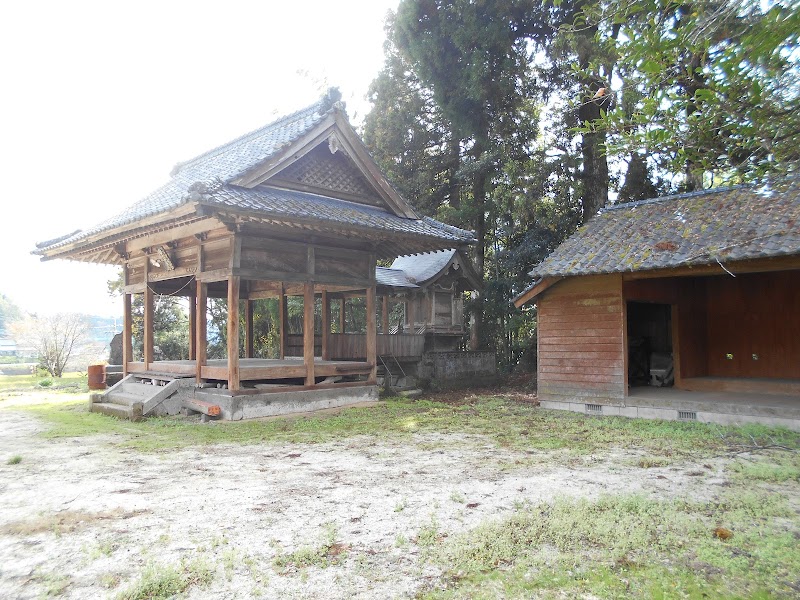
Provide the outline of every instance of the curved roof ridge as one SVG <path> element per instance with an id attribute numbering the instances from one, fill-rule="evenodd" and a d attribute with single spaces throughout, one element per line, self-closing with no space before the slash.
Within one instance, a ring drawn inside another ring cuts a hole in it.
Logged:
<path id="1" fill-rule="evenodd" d="M 409 278 L 418 283 L 422 283 L 426 282 L 440 273 L 444 267 L 448 265 L 456 253 L 456 249 L 446 249 L 444 250 L 432 251 L 409 255 L 400 256 L 395 259 L 391 266 L 392 269 L 404 271 Z M 430 219 L 425 222 L 433 221 L 439 224 L 439 222 Z"/>
<path id="2" fill-rule="evenodd" d="M 326 110 L 322 110 L 325 106 L 326 98 L 322 98 L 314 103 L 290 114 L 282 116 L 267 124 L 246 133 L 206 151 L 190 159 L 180 162 L 174 166 L 170 174 L 171 177 L 175 177 L 181 173 L 184 169 L 198 162 L 202 159 L 210 157 L 220 153 L 225 150 L 242 142 L 249 141 L 257 138 L 268 133 L 272 130 L 296 120 L 300 120 L 301 117 L 307 116 L 308 113 L 319 112 L 321 117 L 336 109 L 333 105 Z"/>

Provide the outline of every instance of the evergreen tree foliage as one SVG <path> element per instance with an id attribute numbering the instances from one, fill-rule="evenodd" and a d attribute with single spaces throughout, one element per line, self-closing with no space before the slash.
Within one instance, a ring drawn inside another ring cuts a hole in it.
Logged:
<path id="1" fill-rule="evenodd" d="M 509 303 L 529 283 L 526 272 L 609 201 L 634 201 L 678 191 L 795 172 L 800 161 L 800 7 L 797 2 L 742 0 L 546 0 L 403 0 L 387 24 L 386 64 L 369 91 L 374 107 L 363 126 L 366 143 L 390 179 L 420 212 L 475 231 L 478 241 L 473 262 L 487 281 L 483 297 L 472 303 L 483 346 L 496 349 L 503 365 L 510 368 L 532 352 L 535 311 L 518 312 Z"/>
<path id="2" fill-rule="evenodd" d="M 595 43 L 605 49 L 630 76 L 618 92 L 625 102 L 606 113 L 596 131 L 607 131 L 612 137 L 611 154 L 644 153 L 665 172 L 680 178 L 683 189 L 692 190 L 727 181 L 736 182 L 758 179 L 766 175 L 796 172 L 800 156 L 800 3 L 744 0 L 698 0 L 689 3 L 670 0 L 614 0 L 588 6 L 583 17 L 597 29 Z M 611 29 L 619 29 L 621 36 L 609 36 Z"/>
<path id="3" fill-rule="evenodd" d="M 156 360 L 173 360 L 188 359 L 189 349 L 189 324 L 185 299 L 177 296 L 162 295 L 154 294 L 154 347 Z M 144 302 L 143 294 L 134 294 L 132 304 L 132 336 L 134 359 L 141 360 L 143 356 Z M 109 296 L 116 297 L 121 296 L 123 288 L 123 275 L 121 270 L 117 278 L 108 281 Z"/>

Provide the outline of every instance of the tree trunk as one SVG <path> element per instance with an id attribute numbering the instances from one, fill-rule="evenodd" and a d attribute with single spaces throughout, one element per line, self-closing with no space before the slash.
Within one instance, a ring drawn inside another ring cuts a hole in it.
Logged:
<path id="1" fill-rule="evenodd" d="M 691 123 L 699 119 L 699 107 L 695 101 L 697 92 L 707 86 L 701 72 L 702 58 L 699 54 L 693 54 L 686 70 L 686 80 L 684 84 L 686 95 L 688 99 L 686 106 L 686 119 L 690 126 L 686 140 L 686 154 L 687 158 L 685 168 L 686 188 L 689 192 L 703 190 L 703 171 L 702 167 L 695 158 L 699 151 L 695 146 L 695 134 L 692 130 Z"/>
<path id="2" fill-rule="evenodd" d="M 609 183 L 609 172 L 605 146 L 605 131 L 583 133 L 581 147 L 583 162 L 582 180 L 583 184 L 583 194 L 582 198 L 583 216 L 582 221 L 585 223 L 607 204 L 608 199 Z M 579 118 L 580 126 L 585 127 L 601 117 L 601 106 L 602 98 L 583 102 L 579 109 Z M 600 88 L 600 84 L 594 83 L 589 88 L 593 94 Z"/>
<path id="3" fill-rule="evenodd" d="M 601 126 L 598 131 L 588 131 L 582 134 L 581 147 L 583 166 L 581 174 L 583 187 L 582 202 L 582 222 L 586 223 L 608 202 L 609 172 L 605 146 L 606 134 Z M 580 35 L 583 39 L 577 43 L 577 51 L 579 67 L 584 74 L 579 80 L 582 91 L 578 114 L 579 126 L 583 128 L 590 127 L 601 118 L 602 112 L 610 107 L 611 96 L 607 92 L 605 78 L 610 84 L 612 64 L 606 64 L 603 76 L 598 72 L 588 73 L 592 60 L 599 58 L 593 40 L 597 32 L 597 26 L 591 26 Z M 582 9 L 584 2 L 578 2 L 575 8 Z"/>
<path id="4" fill-rule="evenodd" d="M 453 131 L 451 126 L 450 138 L 448 141 L 447 162 L 448 166 L 447 170 L 448 192 L 448 197 L 449 205 L 454 209 L 460 209 L 460 181 L 457 175 L 461 165 L 461 146 L 460 141 Z"/>
<path id="5" fill-rule="evenodd" d="M 475 231 L 476 238 L 475 265 L 476 271 L 483 280 L 485 256 L 486 218 L 485 214 L 486 192 L 486 185 L 488 178 L 488 172 L 482 167 L 475 175 L 473 182 L 473 197 L 476 212 Z M 470 350 L 475 351 L 481 347 L 483 323 L 483 306 L 480 292 L 476 291 L 474 295 L 474 299 L 470 330 Z M 476 144 L 476 156 L 479 161 L 483 152 L 482 147 Z"/>

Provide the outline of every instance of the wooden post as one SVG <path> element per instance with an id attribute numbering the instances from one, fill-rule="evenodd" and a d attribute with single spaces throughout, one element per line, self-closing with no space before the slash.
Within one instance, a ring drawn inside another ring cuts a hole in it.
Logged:
<path id="1" fill-rule="evenodd" d="M 288 332 L 288 323 L 285 290 L 284 284 L 280 282 L 278 300 L 279 326 L 279 339 L 280 337 L 279 357 L 281 360 L 285 359 L 286 351 L 286 343 Z"/>
<path id="2" fill-rule="evenodd" d="M 207 360 L 207 283 L 202 281 L 197 283 L 197 310 L 196 329 L 194 334 L 196 339 L 196 384 L 203 384 L 202 369 L 206 364 Z"/>
<path id="3" fill-rule="evenodd" d="M 196 385 L 203 384 L 202 369 L 206 364 L 207 360 L 207 304 L 208 292 L 207 283 L 202 281 L 197 281 L 197 275 L 200 275 L 204 269 L 204 254 L 202 238 L 197 247 L 196 295 L 196 311 L 197 315 L 194 335 L 196 339 Z"/>
<path id="4" fill-rule="evenodd" d="M 382 295 L 382 334 L 387 335 L 389 332 L 389 299 L 387 295 Z"/>
<path id="5" fill-rule="evenodd" d="M 477 320 L 480 314 L 474 307 L 470 314 L 469 350 L 476 351 L 480 348 L 480 329 L 482 321 Z M 480 300 L 480 292 L 476 291 L 471 291 L 471 297 L 474 306 L 479 306 Z M 537 337 L 537 345 L 538 343 L 538 335 Z"/>
<path id="6" fill-rule="evenodd" d="M 239 300 L 240 276 L 230 276 L 228 279 L 228 299 L 227 340 L 228 364 L 228 389 L 232 391 L 240 390 L 239 344 L 240 340 L 239 325 Z"/>
<path id="7" fill-rule="evenodd" d="M 128 376 L 128 364 L 133 361 L 132 346 L 132 294 L 125 293 L 123 296 L 123 376 Z"/>
<path id="8" fill-rule="evenodd" d="M 305 384 L 312 387 L 315 383 L 314 364 L 314 285 L 313 281 L 307 281 L 304 286 L 304 304 L 303 335 L 304 349 L 303 354 L 306 373 Z"/>
<path id="9" fill-rule="evenodd" d="M 421 321 L 426 330 L 429 325 L 434 325 L 430 320 L 430 316 L 432 311 L 432 302 L 430 294 L 430 287 L 424 291 L 424 303 L 421 307 L 422 317 Z"/>
<path id="10" fill-rule="evenodd" d="M 197 314 L 197 282 L 195 281 L 190 285 L 189 304 L 189 360 L 196 360 L 196 346 Z"/>
<path id="11" fill-rule="evenodd" d="M 145 288 L 144 293 L 144 316 L 143 349 L 145 370 L 149 370 L 153 362 L 154 348 L 154 297 L 153 292 L 149 284 L 149 257 L 147 257 L 145 262 L 144 273 Z"/>
<path id="12" fill-rule="evenodd" d="M 341 334 L 345 334 L 346 314 L 346 296 L 342 295 L 339 310 L 339 330 Z"/>
<path id="13" fill-rule="evenodd" d="M 249 299 L 245 303 L 245 358 L 253 358 L 254 354 L 253 325 L 253 307 L 254 301 Z"/>
<path id="14" fill-rule="evenodd" d="M 409 329 L 411 334 L 416 333 L 415 323 L 414 304 L 416 300 L 415 295 L 410 295 L 406 303 L 406 315 Z"/>
<path id="15" fill-rule="evenodd" d="M 376 306 L 375 287 L 374 284 L 368 287 L 366 291 L 366 314 L 367 320 L 366 343 L 366 360 L 372 366 L 368 379 L 368 383 L 375 384 L 377 379 L 377 341 Z"/>
<path id="16" fill-rule="evenodd" d="M 671 311 L 672 339 L 673 357 L 674 379 L 674 387 L 681 390 L 683 386 L 683 379 L 681 365 L 681 355 L 680 320 L 679 304 L 671 304 Z M 626 342 L 625 352 L 627 355 L 627 344 Z"/>
<path id="17" fill-rule="evenodd" d="M 330 354 L 329 350 L 330 328 L 330 299 L 327 290 L 323 290 L 321 293 L 322 315 L 322 322 L 321 343 L 322 347 L 321 352 L 321 358 L 325 361 L 329 360 Z"/>

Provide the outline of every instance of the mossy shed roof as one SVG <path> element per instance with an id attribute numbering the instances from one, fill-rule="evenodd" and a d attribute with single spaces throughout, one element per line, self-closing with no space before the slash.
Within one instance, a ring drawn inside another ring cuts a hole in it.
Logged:
<path id="1" fill-rule="evenodd" d="M 533 278 L 556 277 L 641 271 L 800 254 L 800 180 L 795 178 L 770 185 L 731 187 L 617 205 L 604 209 L 578 230 L 529 273 Z"/>

